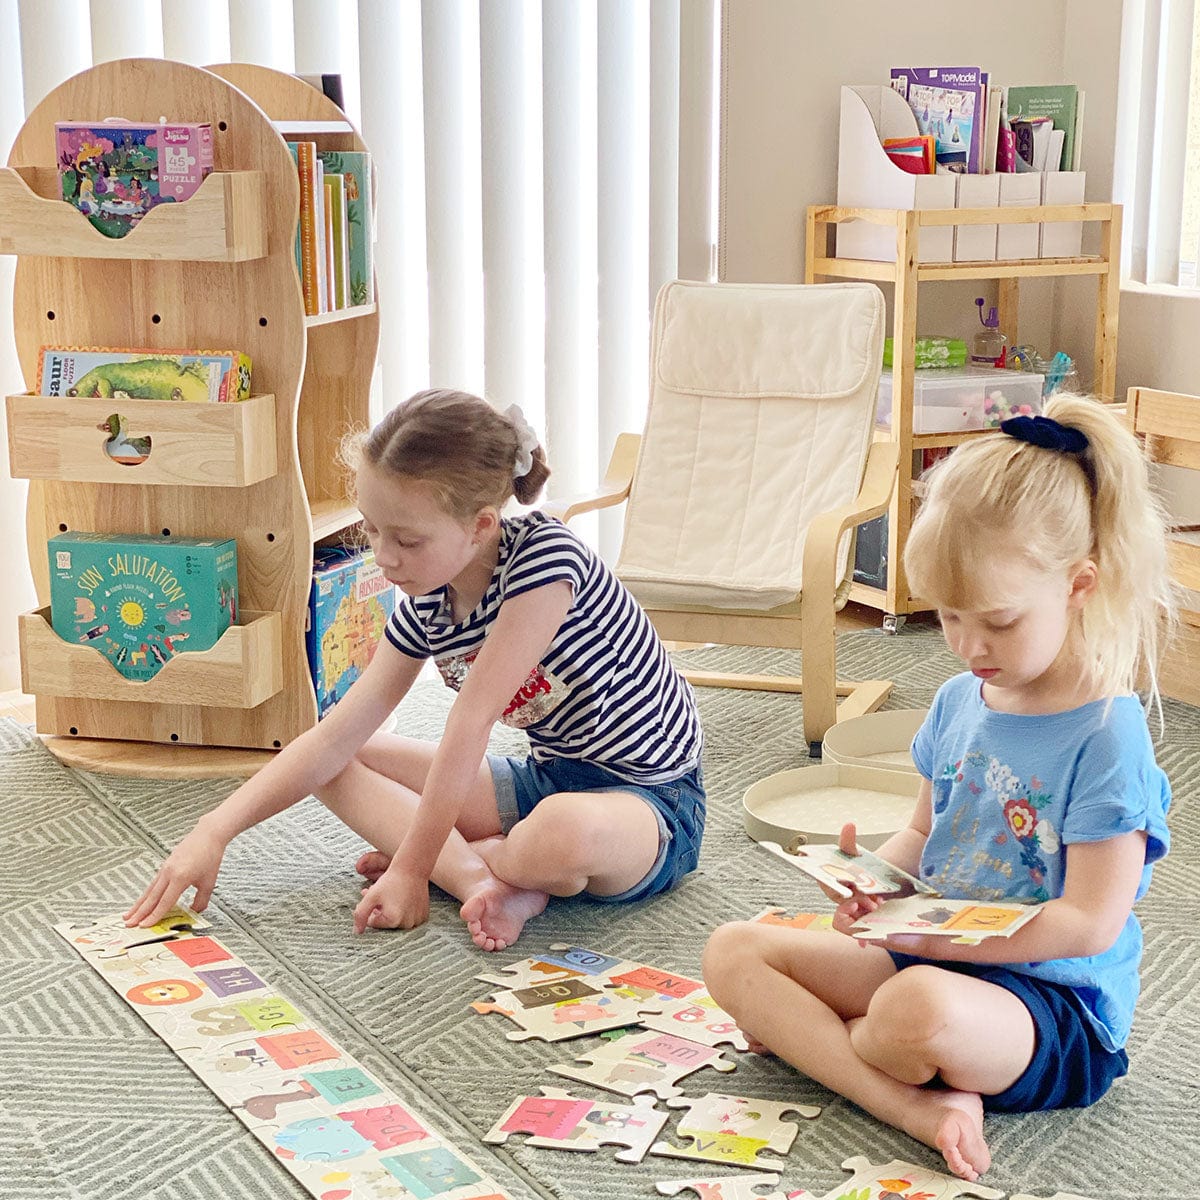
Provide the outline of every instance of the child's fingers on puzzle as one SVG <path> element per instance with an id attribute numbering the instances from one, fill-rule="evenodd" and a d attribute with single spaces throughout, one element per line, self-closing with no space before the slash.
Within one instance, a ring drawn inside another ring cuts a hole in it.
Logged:
<path id="1" fill-rule="evenodd" d="M 839 837 L 839 849 L 846 855 L 854 856 L 858 854 L 856 835 L 856 825 L 851 822 L 843 825 Z"/>

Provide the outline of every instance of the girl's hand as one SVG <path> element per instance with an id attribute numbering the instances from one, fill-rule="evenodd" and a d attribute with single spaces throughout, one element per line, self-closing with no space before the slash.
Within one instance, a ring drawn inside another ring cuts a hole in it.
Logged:
<path id="1" fill-rule="evenodd" d="M 216 881 L 226 845 L 224 840 L 208 833 L 198 824 L 172 851 L 143 894 L 123 916 L 127 926 L 150 926 L 162 918 L 179 900 L 188 887 L 195 887 L 195 893 L 191 906 L 198 913 L 207 907 Z"/>
<path id="2" fill-rule="evenodd" d="M 852 897 L 841 900 L 834 912 L 832 924 L 835 930 L 847 936 L 854 936 L 849 930 L 864 916 L 878 909 L 880 902 L 876 896 L 856 892 Z M 862 939 L 857 939 L 860 945 L 868 944 Z M 882 944 L 876 941 L 870 944 Z"/>
<path id="3" fill-rule="evenodd" d="M 398 869 L 392 866 L 364 894 L 354 913 L 354 929 L 357 934 L 363 933 L 368 927 L 386 929 L 394 928 L 411 929 L 423 924 L 428 919 L 430 907 L 429 882 L 423 875 Z"/>

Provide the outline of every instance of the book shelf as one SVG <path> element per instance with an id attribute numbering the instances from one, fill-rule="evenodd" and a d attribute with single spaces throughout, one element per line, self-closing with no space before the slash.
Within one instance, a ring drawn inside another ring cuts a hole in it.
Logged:
<path id="1" fill-rule="evenodd" d="M 1094 341 L 1094 394 L 1107 401 L 1114 400 L 1121 233 L 1121 206 L 1103 202 L 1072 205 L 994 208 L 898 209 L 853 208 L 825 205 L 807 208 L 805 283 L 835 279 L 860 279 L 894 284 L 893 317 L 894 363 L 891 429 L 877 428 L 875 438 L 900 442 L 900 471 L 888 515 L 887 585 L 881 588 L 854 581 L 849 598 L 882 611 L 884 629 L 894 633 L 907 614 L 930 609 L 930 605 L 911 593 L 903 565 L 903 552 L 912 520 L 915 455 L 928 448 L 956 446 L 988 431 L 913 434 L 914 371 L 919 283 L 942 280 L 997 280 L 1000 326 L 1017 345 L 1019 284 L 1024 277 L 1095 276 L 1098 284 Z M 974 224 L 1025 224 L 1046 222 L 1092 222 L 1099 225 L 1099 253 L 1075 257 L 963 262 L 920 263 L 918 254 L 921 229 Z M 838 258 L 830 241 L 838 223 L 856 220 L 895 229 L 896 261 Z"/>
<path id="2" fill-rule="evenodd" d="M 380 331 L 375 303 L 306 319 L 294 253 L 300 185 L 280 128 L 314 140 L 322 150 L 363 150 L 366 146 L 338 108 L 311 85 L 285 73 L 241 63 L 201 68 L 156 59 L 128 59 L 101 64 L 65 82 L 42 101 L 21 128 L 0 179 L 0 252 L 15 254 L 14 330 L 22 374 L 33 391 L 40 346 L 234 347 L 251 355 L 254 396 L 243 403 L 205 404 L 14 395 L 7 398 L 10 473 L 29 480 L 27 551 L 41 606 L 19 618 L 22 688 L 35 697 L 37 729 L 60 759 L 85 768 L 161 778 L 248 775 L 318 719 L 304 642 L 314 543 L 357 522 L 335 454 L 346 428 L 369 424 L 369 391 Z M 125 679 L 96 650 L 62 641 L 49 625 L 47 539 L 64 530 L 237 538 L 240 609 L 237 620 L 209 651 L 181 653 L 146 683 Z M 164 112 L 174 119 L 212 123 L 215 169 L 187 203 L 157 206 L 124 238 L 108 239 L 58 196 L 53 123 L 59 120 L 100 121 L 111 115 L 154 124 Z M 151 456 L 137 467 L 108 460 L 97 424 L 115 410 L 135 433 L 152 435 Z"/>

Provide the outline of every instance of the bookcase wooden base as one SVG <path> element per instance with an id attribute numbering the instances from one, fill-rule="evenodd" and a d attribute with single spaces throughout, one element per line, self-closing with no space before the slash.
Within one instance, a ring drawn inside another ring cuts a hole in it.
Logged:
<path id="1" fill-rule="evenodd" d="M 275 757 L 276 751 L 235 748 L 173 745 L 169 744 L 99 739 L 43 736 L 43 744 L 64 765 L 81 770 L 118 776 L 165 780 L 196 779 L 248 779 Z"/>

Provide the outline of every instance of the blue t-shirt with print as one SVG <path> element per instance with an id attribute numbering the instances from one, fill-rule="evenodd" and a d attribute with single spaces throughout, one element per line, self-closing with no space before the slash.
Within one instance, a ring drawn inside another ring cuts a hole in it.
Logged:
<path id="1" fill-rule="evenodd" d="M 1152 864 L 1166 854 L 1170 840 L 1165 818 L 1170 799 L 1169 784 L 1155 760 L 1143 708 L 1134 695 L 1096 701 L 1065 712 L 1046 715 L 1010 714 L 986 707 L 979 679 L 966 672 L 944 683 L 912 745 L 913 762 L 932 786 L 932 827 L 920 862 L 920 877 L 948 898 L 1042 902 L 1062 895 L 1068 844 L 1101 841 L 1140 829 L 1147 832 L 1145 864 L 1137 893 L 1139 899 L 1149 886 Z M 1143 934 L 1132 912 L 1113 947 L 1096 956 L 1006 965 L 1012 970 L 1072 987 L 1081 998 L 1103 1043 L 1114 1051 L 1126 1044 L 1138 991 Z"/>

